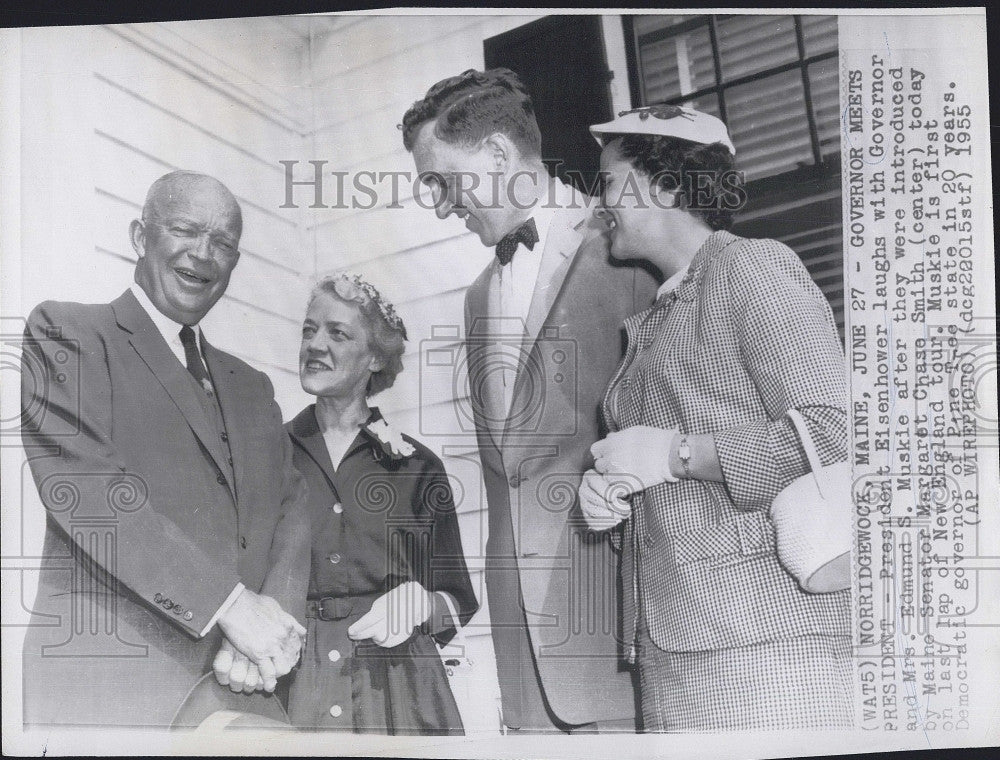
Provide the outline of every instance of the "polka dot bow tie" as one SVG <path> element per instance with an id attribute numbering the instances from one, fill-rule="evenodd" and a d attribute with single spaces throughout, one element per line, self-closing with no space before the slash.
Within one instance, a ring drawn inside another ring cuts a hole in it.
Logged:
<path id="1" fill-rule="evenodd" d="M 539 239 L 535 222 L 532 217 L 516 229 L 502 238 L 496 246 L 495 252 L 501 266 L 506 266 L 512 259 L 519 245 L 523 243 L 528 250 L 532 250 Z"/>

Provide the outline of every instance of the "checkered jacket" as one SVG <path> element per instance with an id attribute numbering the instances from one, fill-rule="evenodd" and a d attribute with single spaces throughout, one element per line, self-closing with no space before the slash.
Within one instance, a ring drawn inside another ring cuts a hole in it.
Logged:
<path id="1" fill-rule="evenodd" d="M 626 641 L 633 641 L 638 599 L 653 642 L 666 651 L 695 651 L 738 646 L 816 633 L 850 635 L 849 591 L 817 596 L 804 592 L 778 562 L 769 507 L 776 493 L 809 468 L 794 428 L 783 415 L 796 407 L 806 420 L 824 465 L 846 459 L 846 366 L 830 307 L 794 251 L 776 241 L 743 239 L 722 230 L 712 234 L 697 253 L 679 287 L 625 322 L 629 348 L 604 398 L 603 411 L 611 431 L 644 424 L 694 434 L 713 434 L 726 483 L 689 479 L 658 485 L 633 497 L 633 517 L 622 526 Z"/>

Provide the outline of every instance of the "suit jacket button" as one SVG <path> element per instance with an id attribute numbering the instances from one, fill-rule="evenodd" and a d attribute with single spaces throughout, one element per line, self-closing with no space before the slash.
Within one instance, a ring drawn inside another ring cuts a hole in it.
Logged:
<path id="1" fill-rule="evenodd" d="M 226 485 L 226 479 L 224 475 L 220 471 L 217 476 L 217 482 L 221 485 Z"/>
<path id="2" fill-rule="evenodd" d="M 178 605 L 174 605 L 173 610 L 174 614 L 180 615 L 181 614 L 183 610 L 182 606 Z"/>
<path id="3" fill-rule="evenodd" d="M 159 603 L 163 600 L 163 595 L 157 592 L 154 596 L 154 602 Z"/>
<path id="4" fill-rule="evenodd" d="M 240 541 L 241 548 L 246 549 L 247 543 L 246 536 L 241 536 Z"/>
<path id="5" fill-rule="evenodd" d="M 189 610 L 183 614 L 183 619 L 186 621 L 191 621 L 193 618 L 193 613 Z"/>
<path id="6" fill-rule="evenodd" d="M 173 603 L 169 598 L 165 598 L 164 600 L 163 598 L 162 604 L 165 608 L 169 610 L 173 607 Z"/>
<path id="7" fill-rule="evenodd" d="M 508 481 L 510 487 L 515 489 L 519 487 L 522 481 L 519 475 L 515 474 L 510 477 Z"/>
<path id="8" fill-rule="evenodd" d="M 221 440 L 224 442 L 228 442 L 229 438 L 226 432 L 222 432 L 220 435 Z"/>
<path id="9" fill-rule="evenodd" d="M 341 560 L 341 555 L 337 553 L 333 553 L 328 556 L 329 561 L 333 564 L 339 564 Z"/>

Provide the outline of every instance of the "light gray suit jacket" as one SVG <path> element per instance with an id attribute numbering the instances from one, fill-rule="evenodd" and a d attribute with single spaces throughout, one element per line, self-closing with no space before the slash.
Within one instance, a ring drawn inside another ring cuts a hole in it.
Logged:
<path id="1" fill-rule="evenodd" d="M 557 718 L 569 724 L 627 718 L 635 713 L 630 675 L 621 665 L 619 590 L 617 586 L 619 558 L 606 536 L 588 531 L 575 499 L 582 473 L 593 464 L 588 448 L 599 438 L 599 401 L 623 354 L 623 320 L 651 304 L 657 285 L 647 271 L 611 262 L 606 242 L 588 208 L 562 208 L 547 233 L 538 276 L 523 336 L 497 335 L 497 323 L 489 317 L 492 262 L 467 291 L 465 305 L 466 336 L 471 395 L 489 508 L 490 532 L 487 555 L 503 553 L 493 538 L 505 531 L 498 521 L 510 518 L 528 630 L 544 693 Z M 521 355 L 509 414 L 505 408 L 499 373 L 492 371 L 491 348 L 501 341 L 520 347 Z M 491 611 L 502 602 L 490 596 Z"/>

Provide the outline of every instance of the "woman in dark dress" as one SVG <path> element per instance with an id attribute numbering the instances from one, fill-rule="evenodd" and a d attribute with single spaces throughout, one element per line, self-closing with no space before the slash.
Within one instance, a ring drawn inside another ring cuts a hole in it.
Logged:
<path id="1" fill-rule="evenodd" d="M 479 607 L 469 581 L 450 486 L 441 461 L 427 447 L 393 429 L 366 399 L 391 386 L 401 368 L 406 332 L 401 320 L 372 286 L 356 277 L 337 276 L 322 280 L 312 292 L 303 326 L 299 362 L 301 387 L 318 398 L 286 426 L 294 445 L 294 462 L 309 484 L 312 527 L 311 573 L 307 608 L 307 644 L 290 690 L 289 712 L 293 725 L 392 734 L 462 734 L 462 723 L 435 643 L 446 644 Z"/>

